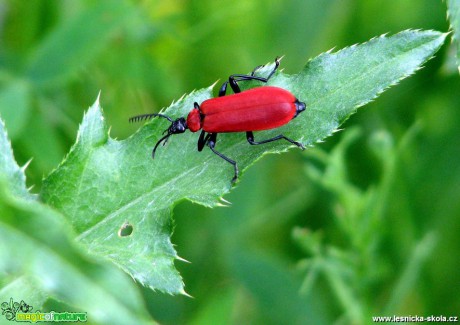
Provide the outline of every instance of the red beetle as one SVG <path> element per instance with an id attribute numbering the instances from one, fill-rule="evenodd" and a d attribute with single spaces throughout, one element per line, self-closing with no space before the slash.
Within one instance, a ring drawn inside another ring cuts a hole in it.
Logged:
<path id="1" fill-rule="evenodd" d="M 244 91 L 240 90 L 238 82 L 248 80 L 257 80 L 266 83 L 280 65 L 278 57 L 275 61 L 275 66 L 267 78 L 263 78 L 253 74 L 261 67 L 256 67 L 250 75 L 235 74 L 230 76 L 228 81 L 223 84 L 219 92 L 219 97 L 206 100 L 199 105 L 195 101 L 194 106 L 186 118 L 182 117 L 174 120 L 164 114 L 146 114 L 133 117 L 129 121 L 137 121 L 154 117 L 162 117 L 171 122 L 171 126 L 164 132 L 168 133 L 160 139 L 153 148 L 152 157 L 154 157 L 157 148 L 163 141 L 163 146 L 171 135 L 182 133 L 189 129 L 192 133 L 202 130 L 198 140 L 198 151 L 202 151 L 206 144 L 214 153 L 234 166 L 234 175 L 232 183 L 238 178 L 238 167 L 235 161 L 215 150 L 216 139 L 218 133 L 235 132 L 246 132 L 247 141 L 252 145 L 257 145 L 283 139 L 305 150 L 303 145 L 281 134 L 272 138 L 261 141 L 254 141 L 253 131 L 273 129 L 286 124 L 307 108 L 305 103 L 300 101 L 290 92 L 281 88 L 270 86 L 259 87 Z M 225 96 L 228 84 L 230 85 L 235 94 Z"/>

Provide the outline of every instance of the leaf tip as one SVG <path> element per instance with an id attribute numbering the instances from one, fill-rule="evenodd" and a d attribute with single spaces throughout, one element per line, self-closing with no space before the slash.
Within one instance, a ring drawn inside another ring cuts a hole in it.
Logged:
<path id="1" fill-rule="evenodd" d="M 27 169 L 31 162 L 32 162 L 33 158 L 31 158 L 21 167 L 21 171 L 24 173 L 26 169 Z"/>
<path id="2" fill-rule="evenodd" d="M 101 91 L 103 90 L 99 90 L 96 100 L 94 104 L 95 105 L 100 106 L 100 101 Z"/>
<path id="3" fill-rule="evenodd" d="M 191 264 L 191 262 L 177 255 L 176 254 L 175 258 L 180 261 L 183 262 L 190 264 Z"/>
<path id="4" fill-rule="evenodd" d="M 94 103 L 88 110 L 84 115 L 83 120 L 80 126 L 77 137 L 77 143 L 79 143 L 93 146 L 97 146 L 106 142 L 108 138 L 108 129 L 104 121 L 105 121 L 100 103 L 100 91 Z"/>
<path id="5" fill-rule="evenodd" d="M 222 197 L 220 197 L 219 200 L 220 202 L 217 204 L 223 207 L 227 207 L 232 205 L 233 204 Z"/>
<path id="6" fill-rule="evenodd" d="M 194 297 L 189 294 L 183 289 L 182 288 L 179 292 L 179 294 L 181 294 L 187 297 L 194 299 Z"/>
<path id="7" fill-rule="evenodd" d="M 209 86 L 208 89 L 212 91 L 212 90 L 220 81 L 220 79 L 217 79 L 214 83 Z"/>

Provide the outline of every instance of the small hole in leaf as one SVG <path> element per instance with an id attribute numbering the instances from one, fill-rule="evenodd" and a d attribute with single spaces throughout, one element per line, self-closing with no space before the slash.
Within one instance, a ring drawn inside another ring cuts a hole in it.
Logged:
<path id="1" fill-rule="evenodd" d="M 133 231 L 133 227 L 129 222 L 125 222 L 120 228 L 118 232 L 118 235 L 121 237 L 126 237 L 131 235 Z"/>

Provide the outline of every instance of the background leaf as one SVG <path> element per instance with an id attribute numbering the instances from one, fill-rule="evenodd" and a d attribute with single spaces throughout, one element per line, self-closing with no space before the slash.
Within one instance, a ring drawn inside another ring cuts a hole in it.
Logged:
<path id="1" fill-rule="evenodd" d="M 25 179 L 24 170 L 19 167 L 14 159 L 13 154 L 11 147 L 5 128 L 3 121 L 0 118 L 0 176 L 7 184 L 11 190 L 12 194 L 25 199 L 32 199 L 33 197 L 26 188 L 26 183 Z"/>
<path id="2" fill-rule="evenodd" d="M 460 71 L 460 1 L 458 0 L 447 0 L 448 11 L 448 15 L 452 30 L 453 30 L 453 37 L 455 44 L 456 49 L 457 65 L 459 68 L 459 73 Z"/>
<path id="3" fill-rule="evenodd" d="M 10 298 L 15 302 L 19 302 L 23 299 L 27 304 L 32 306 L 34 311 L 40 310 L 41 311 L 46 301 L 49 297 L 41 288 L 36 282 L 36 280 L 27 276 L 23 275 L 22 276 L 12 277 L 14 279 L 9 279 L 9 283 L 4 286 L 0 289 L 0 302 L 10 302 Z"/>
<path id="4" fill-rule="evenodd" d="M 17 200 L 5 193 L 6 189 L 3 183 L 0 190 L 0 209 L 2 213 L 0 221 L 0 271 L 8 274 L 12 277 L 22 277 L 26 275 L 35 286 L 49 297 L 64 301 L 72 306 L 88 313 L 88 317 L 96 323 L 111 323 L 116 324 L 139 323 L 147 323 L 148 315 L 139 300 L 140 296 L 134 288 L 131 280 L 120 271 L 106 264 L 94 261 L 83 254 L 80 247 L 76 247 L 69 237 L 72 232 L 69 226 L 63 223 L 63 217 L 50 209 L 34 201 L 28 202 Z M 25 296 L 21 297 L 19 291 L 15 291 L 15 298 L 27 301 L 28 296 L 37 301 L 23 286 Z"/>
<path id="5" fill-rule="evenodd" d="M 0 91 L 0 115 L 5 122 L 9 125 L 9 134 L 12 139 L 16 138 L 24 131 L 27 120 L 30 114 L 31 106 L 29 85 L 21 80 L 14 80 L 6 87 Z"/>
<path id="6" fill-rule="evenodd" d="M 26 69 L 28 77 L 32 82 L 42 85 L 46 85 L 55 82 L 59 82 L 71 77 L 84 65 L 91 61 L 107 45 L 109 41 L 124 24 L 133 8 L 127 5 L 125 1 L 101 1 L 91 6 L 89 10 L 83 12 L 78 16 L 63 22 L 63 26 L 50 34 L 34 53 L 31 57 Z"/>
<path id="7" fill-rule="evenodd" d="M 167 125 L 163 120 L 156 120 L 146 125 L 128 140 L 118 141 L 110 139 L 97 101 L 85 116 L 75 145 L 66 159 L 43 183 L 42 198 L 67 216 L 78 233 L 80 240 L 88 246 L 91 252 L 108 257 L 144 285 L 170 293 L 184 293 L 181 280 L 172 263 L 178 257 L 170 242 L 171 226 L 170 209 L 173 204 L 185 198 L 206 206 L 215 206 L 221 196 L 229 191 L 233 169 L 207 150 L 200 154 L 195 150 L 197 136 L 188 133 L 180 137 L 173 137 L 165 148 L 160 148 L 154 161 L 150 159 L 151 148 Z M 373 99 L 384 90 L 415 71 L 438 50 L 443 43 L 445 35 L 434 31 L 405 31 L 390 37 L 383 36 L 371 40 L 367 43 L 346 48 L 336 53 L 326 53 L 310 61 L 303 71 L 295 75 L 287 75 L 280 72 L 274 75 L 269 84 L 288 89 L 307 104 L 307 110 L 292 122 L 282 128 L 256 134 L 256 140 L 270 137 L 280 133 L 311 145 L 330 135 L 359 107 Z M 280 141 L 263 146 L 249 147 L 241 134 L 226 134 L 219 137 L 217 148 L 228 156 L 237 160 L 242 171 L 265 153 L 285 151 L 288 146 Z M 185 116 L 195 103 L 211 97 L 212 88 L 195 91 L 172 105 L 164 112 L 174 117 Z M 118 237 L 118 231 L 127 223 L 133 226 L 133 233 L 127 237 Z M 257 71 L 262 75 L 267 74 L 274 66 L 270 65 Z M 258 83 L 247 83 L 245 87 L 252 87 Z"/>

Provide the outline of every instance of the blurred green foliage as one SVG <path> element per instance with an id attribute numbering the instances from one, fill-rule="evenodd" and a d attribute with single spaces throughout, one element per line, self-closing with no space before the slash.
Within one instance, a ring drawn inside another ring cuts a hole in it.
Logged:
<path id="1" fill-rule="evenodd" d="M 460 136 L 459 132 L 460 80 L 452 51 L 446 45 L 424 69 L 384 94 L 348 121 L 344 132 L 311 150 L 266 157 L 249 170 L 238 187 L 225 198 L 233 203 L 230 207 L 210 210 L 184 201 L 174 209 L 176 227 L 173 239 L 179 255 L 194 263 L 176 263 L 185 280 L 187 292 L 194 297 L 164 295 L 141 288 L 145 302 L 154 318 L 163 323 L 223 324 L 228 323 L 331 323 L 370 322 L 369 315 L 453 315 L 460 310 L 459 284 L 460 214 Z M 21 166 L 34 157 L 26 172 L 28 185 L 38 193 L 42 177 L 58 165 L 73 142 L 84 111 L 102 90 L 102 103 L 113 137 L 125 138 L 138 127 L 127 123 L 128 116 L 158 110 L 192 89 L 202 88 L 233 73 L 245 72 L 282 54 L 287 55 L 282 65 L 288 73 L 299 70 L 308 59 L 334 47 L 341 48 L 388 32 L 393 33 L 410 28 L 448 30 L 445 2 L 429 0 L 336 0 L 176 1 L 10 1 L 0 2 L 0 113 L 6 124 L 16 158 Z"/>

